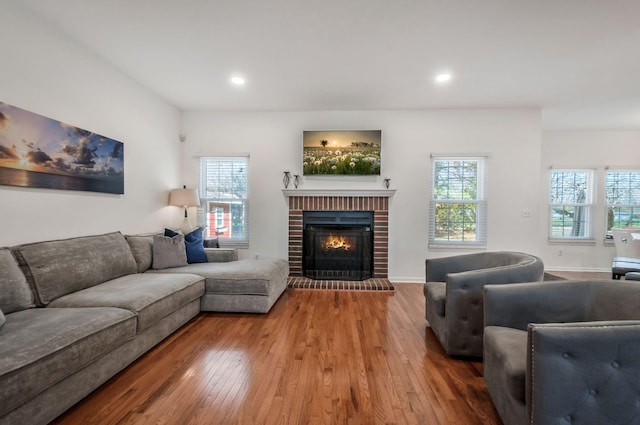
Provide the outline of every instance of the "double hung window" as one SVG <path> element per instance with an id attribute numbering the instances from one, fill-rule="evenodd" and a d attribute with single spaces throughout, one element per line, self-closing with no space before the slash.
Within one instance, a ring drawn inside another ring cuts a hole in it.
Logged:
<path id="1" fill-rule="evenodd" d="M 247 248 L 249 243 L 249 202 L 247 173 L 249 156 L 239 156 L 237 157 L 201 157 L 200 162 L 200 176 L 199 191 L 201 199 L 201 206 L 198 212 L 198 220 L 200 224 L 205 226 L 205 236 L 213 238 L 218 237 L 220 246 Z"/>
<path id="2" fill-rule="evenodd" d="M 550 175 L 549 239 L 555 240 L 593 240 L 593 204 L 594 182 L 594 171 L 587 169 L 552 169 Z"/>
<path id="3" fill-rule="evenodd" d="M 432 192 L 430 202 L 429 245 L 456 245 L 467 246 L 471 245 L 482 246 L 486 245 L 487 226 L 486 171 L 486 157 L 460 157 L 432 156 Z"/>

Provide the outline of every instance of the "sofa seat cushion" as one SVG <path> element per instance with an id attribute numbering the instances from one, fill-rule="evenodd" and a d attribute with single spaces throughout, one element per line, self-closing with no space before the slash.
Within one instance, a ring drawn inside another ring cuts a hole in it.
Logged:
<path id="1" fill-rule="evenodd" d="M 436 312 L 441 316 L 445 317 L 446 293 L 446 283 L 442 282 L 427 282 L 424 286 L 424 294 L 427 300 L 430 300 L 433 306 L 435 306 Z"/>
<path id="2" fill-rule="evenodd" d="M 201 276 L 189 274 L 157 274 L 145 273 L 124 276 L 59 298 L 49 304 L 48 308 L 91 307 L 107 306 L 127 309 L 137 314 L 137 332 L 140 332 L 192 301 L 202 296 L 204 292 L 204 282 Z"/>
<path id="3" fill-rule="evenodd" d="M 195 263 L 179 268 L 160 270 L 150 270 L 151 274 L 162 273 L 192 273 L 205 277 L 205 292 L 209 294 L 258 295 L 268 296 L 279 289 L 276 283 L 285 281 L 289 273 L 288 261 L 282 259 L 267 258 L 263 259 L 249 259 L 220 263 Z"/>
<path id="4" fill-rule="evenodd" d="M 134 338 L 136 329 L 135 315 L 131 311 L 114 308 L 95 308 L 53 309 L 36 308 L 21 311 L 7 315 L 5 324 L 0 330 L 0 417 L 57 383 L 128 341 Z"/>
<path id="5" fill-rule="evenodd" d="M 501 387 L 505 389 L 514 399 L 525 404 L 526 392 L 526 385 L 525 381 L 527 356 L 527 331 L 510 328 L 494 326 L 487 326 L 484 331 L 484 363 L 491 362 L 493 363 L 484 367 L 500 372 L 498 378 Z"/>

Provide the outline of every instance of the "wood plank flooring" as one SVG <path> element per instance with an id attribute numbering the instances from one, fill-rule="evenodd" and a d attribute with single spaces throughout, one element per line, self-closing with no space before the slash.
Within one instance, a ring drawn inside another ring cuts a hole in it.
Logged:
<path id="1" fill-rule="evenodd" d="M 424 318 L 424 298 L 421 284 L 396 284 L 396 292 L 310 290 L 288 289 L 267 315 L 202 313 L 59 418 L 54 424 L 180 424 L 247 424 L 251 425 L 292 424 L 358 424 L 501 425 L 483 381 L 481 362 L 449 358 L 444 352 Z M 570 279 L 598 278 L 610 280 L 610 273 L 552 273 Z"/>
<path id="2" fill-rule="evenodd" d="M 452 359 L 446 355 L 424 318 L 424 298 L 421 284 L 396 284 L 396 292 L 341 291 L 288 289 L 268 314 L 262 315 L 205 313 L 198 316 L 54 422 L 60 424 L 347 424 L 502 425 L 483 382 L 481 362 Z"/>

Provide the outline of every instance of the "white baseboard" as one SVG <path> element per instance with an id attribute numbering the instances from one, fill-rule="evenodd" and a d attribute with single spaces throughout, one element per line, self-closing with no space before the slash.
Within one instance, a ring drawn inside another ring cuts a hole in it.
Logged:
<path id="1" fill-rule="evenodd" d="M 550 272 L 591 272 L 610 273 L 612 268 L 594 268 L 574 267 L 545 267 L 545 271 Z"/>
<path id="2" fill-rule="evenodd" d="M 403 283 L 425 283 L 425 277 L 389 277 L 389 281 L 394 284 Z"/>

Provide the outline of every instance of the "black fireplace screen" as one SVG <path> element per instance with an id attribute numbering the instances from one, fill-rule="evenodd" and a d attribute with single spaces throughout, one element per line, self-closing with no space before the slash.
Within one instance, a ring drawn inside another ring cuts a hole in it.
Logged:
<path id="1" fill-rule="evenodd" d="M 335 222 L 363 222 L 363 219 L 346 219 L 328 220 L 325 215 L 318 224 L 310 224 L 315 220 L 308 218 L 303 230 L 303 275 L 313 279 L 350 280 L 364 280 L 372 277 L 373 261 L 373 234 L 371 224 L 355 225 L 336 224 Z M 332 224 L 327 223 L 334 220 Z"/>

